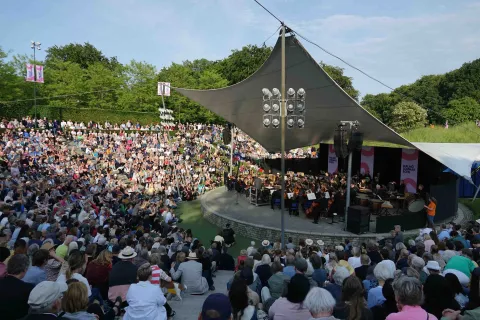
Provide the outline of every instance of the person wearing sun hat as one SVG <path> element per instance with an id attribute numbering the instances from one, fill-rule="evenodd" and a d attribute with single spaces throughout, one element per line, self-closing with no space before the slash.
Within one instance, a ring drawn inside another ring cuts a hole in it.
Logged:
<path id="1" fill-rule="evenodd" d="M 57 315 L 60 311 L 62 307 L 62 300 L 63 294 L 69 289 L 66 283 L 61 282 L 43 281 L 38 284 L 30 293 L 28 301 L 30 309 L 29 314 L 24 320 L 37 319 L 56 319 Z"/>
<path id="2" fill-rule="evenodd" d="M 181 263 L 176 271 L 173 267 L 174 267 L 174 263 L 172 263 L 170 271 L 171 276 L 173 280 L 177 280 L 181 278 L 181 283 L 187 288 L 186 292 L 192 294 L 204 294 L 209 290 L 209 286 L 206 278 L 202 276 L 202 263 L 199 262 L 197 254 L 195 251 L 189 253 L 188 257 L 188 261 Z"/>
<path id="3" fill-rule="evenodd" d="M 266 240 L 263 240 L 261 244 L 262 244 L 262 247 L 267 250 L 272 248 L 270 241 L 265 239 Z"/>
<path id="4" fill-rule="evenodd" d="M 312 239 L 307 239 L 306 238 L 305 243 L 307 246 L 312 246 L 313 244 L 314 243 Z"/>
<path id="5" fill-rule="evenodd" d="M 131 247 L 127 246 L 119 253 L 118 258 L 120 259 L 112 268 L 109 275 L 109 282 L 108 299 L 113 302 L 119 295 L 122 299 L 122 301 L 126 301 L 126 295 L 130 285 L 137 282 L 137 267 L 133 263 L 133 259 L 138 254 Z"/>

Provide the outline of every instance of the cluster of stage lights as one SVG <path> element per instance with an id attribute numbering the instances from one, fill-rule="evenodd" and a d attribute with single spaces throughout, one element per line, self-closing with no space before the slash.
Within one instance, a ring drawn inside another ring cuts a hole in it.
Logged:
<path id="1" fill-rule="evenodd" d="M 304 115 L 305 111 L 305 98 L 306 92 L 302 87 L 297 91 L 290 87 L 287 92 L 286 105 L 286 119 L 287 128 L 290 129 L 296 128 L 303 129 L 305 125 L 305 119 Z M 281 108 L 282 98 L 279 89 L 275 88 L 271 91 L 266 88 L 262 89 L 263 99 L 263 109 L 264 113 L 263 120 L 263 124 L 265 128 L 279 128 L 281 121 Z"/>

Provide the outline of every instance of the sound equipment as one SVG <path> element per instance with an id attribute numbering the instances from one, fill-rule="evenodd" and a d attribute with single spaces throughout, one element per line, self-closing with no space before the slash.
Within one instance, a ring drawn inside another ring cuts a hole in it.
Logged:
<path id="1" fill-rule="evenodd" d="M 255 178 L 254 184 L 256 189 L 261 190 L 262 188 L 262 180 L 259 178 Z"/>
<path id="2" fill-rule="evenodd" d="M 334 149 L 337 157 L 340 158 L 345 158 L 349 155 L 348 149 L 347 132 L 343 127 L 342 125 L 335 130 L 334 137 Z"/>
<path id="3" fill-rule="evenodd" d="M 368 207 L 358 206 L 351 206 L 348 208 L 347 225 L 347 231 L 357 234 L 370 232 L 369 231 L 370 215 L 370 211 Z"/>
<path id="4" fill-rule="evenodd" d="M 363 143 L 363 133 L 353 130 L 351 132 L 350 138 L 348 142 L 348 150 L 351 152 L 355 151 L 353 150 L 360 151 L 361 151 Z"/>
<path id="5" fill-rule="evenodd" d="M 226 145 L 230 144 L 231 142 L 232 137 L 231 132 L 231 128 L 230 130 L 228 126 L 224 128 L 222 132 L 223 142 Z"/>

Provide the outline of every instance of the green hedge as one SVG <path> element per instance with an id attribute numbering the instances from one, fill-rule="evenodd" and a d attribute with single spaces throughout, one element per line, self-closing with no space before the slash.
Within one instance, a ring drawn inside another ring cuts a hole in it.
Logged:
<path id="1" fill-rule="evenodd" d="M 121 110 L 116 111 L 96 109 L 70 108 L 54 106 L 37 105 L 38 118 L 46 117 L 50 119 L 65 120 L 70 120 L 76 122 L 82 122 L 86 123 L 91 121 L 103 123 L 107 120 L 112 124 L 126 122 L 129 120 L 134 123 L 138 122 L 143 125 L 160 122 L 158 113 L 146 113 L 132 112 Z M 16 104 L 14 105 L 10 104 L 0 105 L 0 117 L 5 118 L 21 118 L 27 116 L 34 117 L 35 113 L 35 107 L 29 104 Z"/>

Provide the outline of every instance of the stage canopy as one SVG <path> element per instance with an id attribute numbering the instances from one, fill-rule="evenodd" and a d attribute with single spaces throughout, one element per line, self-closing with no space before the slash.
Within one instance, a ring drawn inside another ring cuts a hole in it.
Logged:
<path id="1" fill-rule="evenodd" d="M 287 129 L 285 146 L 286 150 L 322 143 L 332 143 L 334 132 L 340 121 L 359 121 L 360 125 L 359 131 L 364 132 L 364 140 L 371 141 L 387 142 L 410 148 L 418 148 L 471 182 L 470 173 L 473 161 L 480 160 L 480 144 L 422 143 L 412 143 L 406 140 L 365 110 L 353 99 L 345 93 L 307 52 L 295 36 L 287 36 L 286 41 L 286 90 L 304 88 L 306 92 L 306 121 L 304 129 Z M 281 148 L 280 143 L 280 129 L 264 128 L 263 123 L 263 99 L 262 88 L 281 88 L 281 38 L 279 38 L 269 58 L 253 75 L 241 82 L 225 88 L 208 90 L 197 90 L 171 87 L 175 90 L 193 100 L 237 126 L 270 152 L 279 152 Z"/>
<path id="2" fill-rule="evenodd" d="M 352 121 L 357 120 L 360 124 L 359 131 L 364 132 L 364 140 L 388 142 L 409 147 L 413 145 L 381 122 L 364 109 L 338 86 L 311 56 L 294 36 L 287 36 L 286 41 L 286 90 L 304 88 L 306 92 L 306 102 L 305 125 L 304 129 L 287 129 L 285 146 L 286 150 L 317 144 L 321 142 L 332 142 L 334 133 L 340 121 Z M 263 123 L 263 101 L 262 88 L 281 88 L 281 38 L 279 38 L 269 58 L 253 75 L 241 82 L 225 88 L 209 90 L 198 90 L 174 88 L 178 92 L 197 102 L 235 125 L 259 143 L 270 152 L 279 152 L 281 148 L 280 139 L 280 129 L 264 128 Z"/>
<path id="3" fill-rule="evenodd" d="M 480 144 L 470 143 L 424 143 L 414 142 L 413 144 L 421 151 L 427 154 L 446 166 L 458 175 L 461 176 L 473 184 L 471 177 L 471 171 L 473 166 L 476 161 L 480 161 Z"/>

